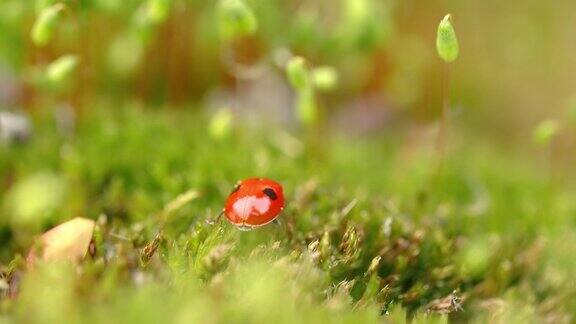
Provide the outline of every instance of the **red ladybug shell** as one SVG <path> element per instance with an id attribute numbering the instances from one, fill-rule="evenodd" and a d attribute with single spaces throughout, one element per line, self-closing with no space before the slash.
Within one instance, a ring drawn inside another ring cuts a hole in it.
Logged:
<path id="1" fill-rule="evenodd" d="M 227 219 L 233 224 L 244 230 L 247 230 L 270 223 L 277 218 L 284 207 L 283 187 L 278 183 L 272 180 L 264 178 L 249 178 L 238 183 L 228 198 L 223 211 Z"/>

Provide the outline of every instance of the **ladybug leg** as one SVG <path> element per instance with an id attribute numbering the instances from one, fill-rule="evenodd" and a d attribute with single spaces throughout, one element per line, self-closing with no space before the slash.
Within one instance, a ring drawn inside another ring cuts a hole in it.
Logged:
<path id="1" fill-rule="evenodd" d="M 215 217 L 217 218 L 211 219 L 206 219 L 206 223 L 210 225 L 213 225 L 221 220 L 222 215 L 224 214 L 224 210 L 223 210 Z"/>

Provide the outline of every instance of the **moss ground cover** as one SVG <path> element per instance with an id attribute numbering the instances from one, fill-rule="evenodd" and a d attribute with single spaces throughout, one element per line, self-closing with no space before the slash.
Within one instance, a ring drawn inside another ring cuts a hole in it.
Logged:
<path id="1" fill-rule="evenodd" d="M 114 114 L 94 114 L 79 121 L 78 134 L 71 139 L 58 134 L 51 118 L 37 116 L 35 136 L 28 144 L 1 150 L 2 200 L 0 250 L 2 265 L 1 308 L 4 320 L 55 321 L 66 319 L 101 321 L 110 318 L 119 321 L 230 321 L 247 322 L 277 320 L 284 322 L 318 321 L 365 322 L 412 320 L 418 321 L 475 320 L 569 320 L 574 307 L 573 258 L 565 250 L 574 240 L 574 202 L 569 186 L 550 184 L 528 160 L 510 158 L 490 146 L 466 137 L 451 153 L 439 177 L 434 176 L 434 164 L 429 157 L 434 147 L 425 143 L 408 145 L 401 134 L 353 140 L 330 135 L 320 146 L 297 133 L 275 128 L 238 127 L 224 142 L 211 139 L 201 117 L 181 112 L 168 114 L 147 110 L 126 109 Z M 243 233 L 224 221 L 211 225 L 205 222 L 217 214 L 237 178 L 261 174 L 283 182 L 288 202 L 279 226 L 273 225 Z M 40 231 L 78 215 L 97 220 L 92 252 L 79 266 L 40 264 L 31 272 L 22 259 Z M 181 194 L 191 190 L 198 193 L 164 215 L 162 211 Z M 34 201 L 45 209 L 22 208 Z"/>

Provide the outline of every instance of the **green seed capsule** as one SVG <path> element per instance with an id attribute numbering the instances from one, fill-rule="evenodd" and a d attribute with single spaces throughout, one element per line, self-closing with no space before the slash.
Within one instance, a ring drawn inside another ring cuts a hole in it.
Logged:
<path id="1" fill-rule="evenodd" d="M 218 21 L 222 37 L 228 39 L 254 34 L 256 32 L 258 25 L 256 17 L 250 8 L 241 0 L 222 0 L 219 2 L 218 13 Z"/>
<path id="2" fill-rule="evenodd" d="M 455 61 L 459 54 L 459 46 L 456 34 L 451 22 L 451 15 L 447 14 L 444 18 L 440 23 L 438 27 L 437 37 L 436 44 L 438 54 L 444 61 L 449 63 Z"/>
<path id="3" fill-rule="evenodd" d="M 300 57 L 292 57 L 286 66 L 286 71 L 288 79 L 290 83 L 296 90 L 300 91 L 306 88 L 311 86 L 310 78 L 310 73 L 307 66 L 304 58 Z"/>
<path id="4" fill-rule="evenodd" d="M 41 47 L 46 45 L 50 42 L 53 37 L 54 32 L 56 28 L 57 22 L 61 12 L 64 8 L 64 4 L 58 3 L 47 8 L 42 11 L 37 18 L 32 28 L 31 33 L 31 39 L 35 45 Z"/>
<path id="5" fill-rule="evenodd" d="M 126 77 L 135 72 L 135 71 L 141 63 L 144 53 L 144 44 L 141 35 L 135 32 L 125 32 L 116 36 L 116 37 L 111 43 L 107 55 L 108 64 L 111 69 L 117 76 Z"/>
<path id="6" fill-rule="evenodd" d="M 555 120 L 550 119 L 542 121 L 535 129 L 533 135 L 534 137 L 534 141 L 538 144 L 543 145 L 547 145 L 558 132 L 560 128 L 559 123 Z"/>
<path id="7" fill-rule="evenodd" d="M 147 14 L 149 18 L 152 23 L 161 23 L 165 21 L 168 16 L 171 6 L 171 0 L 149 0 L 147 6 Z"/>
<path id="8" fill-rule="evenodd" d="M 220 110 L 214 115 L 210 121 L 208 130 L 210 137 L 216 140 L 221 140 L 228 137 L 231 131 L 233 119 L 233 116 L 229 109 L 223 109 Z"/>
<path id="9" fill-rule="evenodd" d="M 53 62 L 47 67 L 46 72 L 46 76 L 49 81 L 54 84 L 60 84 L 65 81 L 72 73 L 78 64 L 79 61 L 77 55 L 64 55 Z"/>
<path id="10" fill-rule="evenodd" d="M 338 85 L 338 73 L 336 69 L 332 67 L 328 66 L 320 66 L 322 67 L 315 68 L 312 72 L 312 78 L 315 86 L 318 90 L 325 91 L 330 91 L 335 89 Z"/>

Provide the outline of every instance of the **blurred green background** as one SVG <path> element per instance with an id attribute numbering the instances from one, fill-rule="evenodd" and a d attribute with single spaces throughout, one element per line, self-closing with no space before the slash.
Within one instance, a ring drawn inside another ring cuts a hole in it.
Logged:
<path id="1" fill-rule="evenodd" d="M 1 103 L 4 108 L 49 109 L 57 102 L 70 102 L 76 110 L 85 112 L 93 109 L 100 100 L 110 100 L 116 105 L 135 100 L 148 106 L 198 109 L 240 86 L 242 98 L 259 109 L 277 114 L 290 99 L 279 67 L 287 51 L 301 55 L 318 65 L 335 66 L 343 77 L 338 91 L 324 96 L 326 115 L 331 120 L 344 110 L 364 110 L 379 116 L 384 111 L 394 117 L 420 121 L 432 121 L 438 113 L 441 101 L 442 67 L 433 47 L 437 22 L 447 12 L 452 12 L 462 49 L 459 60 L 454 64 L 454 103 L 457 113 L 473 128 L 489 136 L 521 140 L 540 119 L 547 117 L 563 118 L 574 98 L 573 76 L 576 70 L 573 58 L 576 48 L 573 36 L 576 4 L 572 1 L 556 1 L 552 4 L 540 1 L 344 1 L 248 1 L 258 18 L 258 32 L 230 44 L 219 37 L 213 1 L 167 1 L 167 10 L 159 19 L 147 17 L 147 2 L 103 0 L 83 1 L 61 1 L 68 6 L 62 14 L 52 42 L 40 48 L 31 43 L 29 33 L 39 11 L 54 1 L 6 1 L 1 2 L 0 49 L 3 97 Z M 76 54 L 81 62 L 70 87 L 54 96 L 38 88 L 35 72 L 64 54 Z M 371 104 L 352 104 L 363 98 L 369 98 Z"/>

